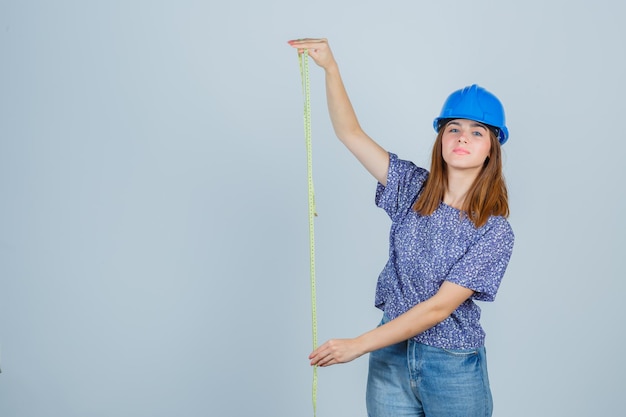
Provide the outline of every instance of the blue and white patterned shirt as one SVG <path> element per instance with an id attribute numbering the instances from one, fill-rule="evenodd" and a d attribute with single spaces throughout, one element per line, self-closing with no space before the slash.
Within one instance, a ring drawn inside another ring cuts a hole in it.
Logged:
<path id="1" fill-rule="evenodd" d="M 423 216 L 411 209 L 428 175 L 428 171 L 390 153 L 390 163 L 386 187 L 379 183 L 377 187 L 375 201 L 377 205 L 385 210 L 391 219 L 389 259 L 379 277 L 376 290 L 375 305 L 383 311 L 391 321 L 417 304 L 434 296 L 445 280 L 473 290 L 473 296 L 464 302 L 444 321 L 414 337 L 415 341 L 428 345 L 450 349 L 470 349 L 483 346 L 485 334 L 480 324 L 480 308 L 472 300 L 493 301 L 511 256 L 514 239 L 514 234 L 507 220 L 500 216 L 491 216 L 483 227 L 476 228 L 472 222 L 457 209 L 442 203 L 430 216 Z"/>

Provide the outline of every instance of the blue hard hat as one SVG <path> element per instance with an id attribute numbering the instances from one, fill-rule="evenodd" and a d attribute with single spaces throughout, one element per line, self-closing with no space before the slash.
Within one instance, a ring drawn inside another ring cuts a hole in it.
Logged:
<path id="1" fill-rule="evenodd" d="M 439 131 L 445 119 L 467 119 L 476 121 L 491 126 L 496 130 L 498 139 L 500 144 L 504 144 L 508 139 L 509 135 L 508 129 L 506 126 L 504 109 L 502 104 L 497 97 L 485 89 L 475 84 L 453 92 L 448 98 L 444 104 L 439 117 L 435 118 L 433 124 L 435 131 Z"/>

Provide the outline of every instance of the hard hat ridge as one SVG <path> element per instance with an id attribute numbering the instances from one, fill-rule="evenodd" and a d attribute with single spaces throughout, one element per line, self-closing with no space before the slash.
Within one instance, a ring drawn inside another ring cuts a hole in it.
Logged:
<path id="1" fill-rule="evenodd" d="M 450 94 L 443 106 L 439 117 L 435 118 L 433 124 L 435 131 L 439 131 L 444 120 L 455 119 L 467 119 L 477 121 L 493 127 L 497 134 L 500 144 L 504 144 L 508 140 L 509 134 L 508 129 L 506 126 L 504 109 L 502 104 L 497 97 L 482 87 L 474 84 L 473 85 L 465 87 Z"/>

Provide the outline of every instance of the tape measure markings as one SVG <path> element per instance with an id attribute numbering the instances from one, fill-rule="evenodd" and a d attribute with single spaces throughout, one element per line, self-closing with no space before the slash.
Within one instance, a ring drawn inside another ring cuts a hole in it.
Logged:
<path id="1" fill-rule="evenodd" d="M 315 256 L 314 220 L 317 215 L 316 211 L 313 178 L 311 118 L 310 93 L 310 86 L 308 64 L 308 51 L 304 50 L 299 56 L 299 60 L 304 100 L 304 126 L 306 143 L 307 163 L 308 203 L 309 236 L 310 254 L 310 277 L 313 349 L 317 348 L 317 322 L 316 299 Z M 313 371 L 312 392 L 313 416 L 316 417 L 317 405 L 317 366 L 313 366 Z"/>

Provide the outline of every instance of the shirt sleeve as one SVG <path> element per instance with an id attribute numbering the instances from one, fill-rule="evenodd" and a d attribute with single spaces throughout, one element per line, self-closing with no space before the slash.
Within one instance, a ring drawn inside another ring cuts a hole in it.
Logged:
<path id="1" fill-rule="evenodd" d="M 399 159 L 395 154 L 389 153 L 390 160 L 386 187 L 379 183 L 376 190 L 375 201 L 376 205 L 385 210 L 393 222 L 402 214 L 411 208 L 424 183 L 428 176 L 428 171 L 413 164 L 412 162 Z"/>
<path id="2" fill-rule="evenodd" d="M 494 217 L 490 228 L 489 222 L 484 227 L 489 228 L 486 232 L 475 244 L 470 247 L 466 253 L 452 268 L 446 280 L 470 289 L 474 291 L 473 299 L 482 301 L 493 301 L 505 272 L 512 252 L 514 241 L 514 234 L 508 222 L 503 217 Z"/>

